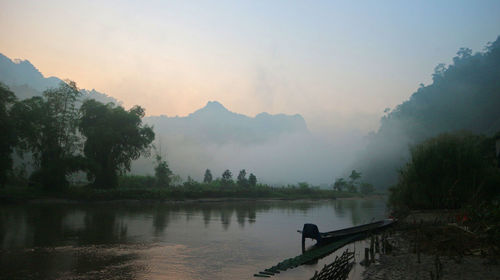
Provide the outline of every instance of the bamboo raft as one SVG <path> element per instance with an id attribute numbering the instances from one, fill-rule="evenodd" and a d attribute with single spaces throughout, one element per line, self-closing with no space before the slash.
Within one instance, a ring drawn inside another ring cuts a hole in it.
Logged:
<path id="1" fill-rule="evenodd" d="M 262 277 L 267 278 L 286 270 L 291 269 L 304 264 L 308 263 L 312 261 L 326 256 L 337 250 L 342 247 L 354 241 L 365 238 L 366 234 L 360 233 L 361 234 L 352 235 L 341 239 L 313 250 L 307 251 L 300 255 L 293 258 L 287 259 L 281 262 L 276 265 L 262 271 L 254 275 L 254 277 Z"/>
<path id="2" fill-rule="evenodd" d="M 331 264 L 327 265 L 326 264 L 320 272 L 316 271 L 314 275 L 310 280 L 342 280 L 347 279 L 349 273 L 351 269 L 354 264 L 353 260 L 354 258 L 354 252 L 349 252 L 347 248 L 340 257 L 336 256 L 335 260 Z"/>

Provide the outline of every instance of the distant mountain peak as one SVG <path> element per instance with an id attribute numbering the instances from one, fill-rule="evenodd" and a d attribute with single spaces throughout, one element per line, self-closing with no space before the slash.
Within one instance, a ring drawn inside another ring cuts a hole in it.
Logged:
<path id="1" fill-rule="evenodd" d="M 208 101 L 204 108 L 201 109 L 215 110 L 224 111 L 228 111 L 222 104 L 217 101 Z"/>
<path id="2" fill-rule="evenodd" d="M 232 112 L 230 111 L 220 103 L 217 101 L 208 101 L 206 105 L 204 107 L 197 110 L 189 115 L 190 116 L 204 117 L 208 116 L 217 115 L 225 115 Z"/>
<path id="3" fill-rule="evenodd" d="M 15 64 L 20 64 L 25 61 L 27 61 L 22 59 L 17 58 L 13 58 L 15 59 L 12 59 L 12 62 Z"/>

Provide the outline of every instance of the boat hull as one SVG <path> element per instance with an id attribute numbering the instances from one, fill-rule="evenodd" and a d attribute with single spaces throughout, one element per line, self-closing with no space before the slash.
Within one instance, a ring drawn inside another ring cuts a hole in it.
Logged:
<path id="1" fill-rule="evenodd" d="M 386 219 L 378 221 L 348 228 L 327 232 L 319 232 L 318 227 L 313 224 L 304 224 L 303 230 L 298 232 L 302 233 L 302 247 L 305 251 L 305 239 L 308 238 L 315 239 L 316 243 L 315 247 L 319 246 L 340 240 L 354 235 L 365 236 L 360 234 L 364 233 L 367 234 L 376 232 L 385 228 L 395 223 L 395 219 Z"/>

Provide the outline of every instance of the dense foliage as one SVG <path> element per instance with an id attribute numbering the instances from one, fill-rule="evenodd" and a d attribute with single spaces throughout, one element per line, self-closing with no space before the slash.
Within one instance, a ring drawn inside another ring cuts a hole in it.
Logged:
<path id="1" fill-rule="evenodd" d="M 166 161 L 160 155 L 156 155 L 156 165 L 154 169 L 155 173 L 156 182 L 156 186 L 161 187 L 169 187 L 171 183 L 171 178 L 173 174 L 168 165 Z"/>
<path id="2" fill-rule="evenodd" d="M 468 205 L 475 205 L 493 198 L 500 193 L 500 171 L 497 166 L 494 139 L 485 136 L 462 132 L 442 134 L 411 147 L 411 159 L 400 172 L 399 180 L 396 186 L 390 189 L 390 203 L 395 208 L 425 209 L 458 208 Z"/>
<path id="3" fill-rule="evenodd" d="M 204 176 L 203 182 L 206 183 L 211 183 L 213 179 L 213 177 L 211 171 L 208 169 L 206 169 Z"/>
<path id="4" fill-rule="evenodd" d="M 10 91 L 7 87 L 0 83 L 0 153 L 0 187 L 4 187 L 7 179 L 7 175 L 8 171 L 12 169 L 12 155 L 13 149 L 17 141 L 14 125 L 10 118 L 10 110 L 16 99 L 14 93 Z"/>
<path id="5" fill-rule="evenodd" d="M 24 184 L 26 175 L 30 173 L 29 184 L 35 187 L 41 186 L 43 191 L 58 192 L 64 191 L 69 185 L 68 175 L 81 171 L 87 172 L 89 178 L 95 179 L 93 186 L 110 188 L 118 186 L 118 173 L 129 170 L 131 161 L 148 152 L 150 145 L 155 137 L 151 127 L 142 125 L 143 109 L 138 105 L 127 111 L 120 106 L 105 104 L 92 100 L 80 101 L 81 93 L 74 82 L 68 81 L 55 88 L 44 90 L 43 95 L 17 101 L 14 94 L 6 87 L 0 83 L 0 128 L 2 132 L 0 136 L 0 186 L 4 185 L 8 177 L 11 184 Z M 27 173 L 25 161 L 13 171 L 12 157 L 14 149 L 18 152 L 20 159 L 26 158 L 33 170 Z M 160 184 L 168 184 L 169 169 L 165 162 L 160 162 L 158 169 L 161 180 Z"/>
<path id="6" fill-rule="evenodd" d="M 64 83 L 58 88 L 46 90 L 41 97 L 34 97 L 17 102 L 12 108 L 11 116 L 17 127 L 17 134 L 19 142 L 18 150 L 31 152 L 34 162 L 39 167 L 31 176 L 31 181 L 42 186 L 45 190 L 56 191 L 68 187 L 66 176 L 70 173 L 78 170 L 80 158 L 77 154 L 79 149 L 80 140 L 76 133 L 79 115 L 76 103 L 80 94 L 74 83 Z"/>
<path id="7" fill-rule="evenodd" d="M 422 85 L 408 100 L 399 105 L 382 118 L 379 130 L 370 136 L 367 148 L 360 156 L 355 166 L 363 172 L 365 179 L 375 184 L 379 187 L 385 188 L 397 182 L 397 172 L 409 158 L 408 147 L 441 133 L 464 130 L 479 134 L 491 135 L 500 129 L 500 37 L 494 42 L 489 44 L 484 51 L 473 54 L 470 49 L 463 48 L 459 50 L 451 65 L 438 64 L 432 77 L 433 82 L 426 86 Z"/>
<path id="8" fill-rule="evenodd" d="M 86 100 L 81 107 L 82 116 L 80 120 L 79 130 L 86 138 L 84 149 L 84 155 L 92 162 L 89 166 L 89 175 L 94 181 L 95 186 L 101 188 L 113 188 L 117 186 L 118 182 L 117 174 L 124 171 L 130 171 L 130 167 L 131 161 L 137 159 L 142 154 L 147 153 L 151 143 L 154 139 L 154 133 L 151 127 L 142 124 L 142 119 L 144 116 L 144 109 L 136 105 L 128 111 L 120 106 L 116 106 L 112 103 L 104 104 L 94 100 Z"/>
<path id="9" fill-rule="evenodd" d="M 333 189 L 337 191 L 346 191 L 350 193 L 357 193 L 358 191 L 365 195 L 373 193 L 375 190 L 372 184 L 365 182 L 360 182 L 362 174 L 356 170 L 352 170 L 347 180 L 344 178 L 337 178 L 333 185 Z"/>

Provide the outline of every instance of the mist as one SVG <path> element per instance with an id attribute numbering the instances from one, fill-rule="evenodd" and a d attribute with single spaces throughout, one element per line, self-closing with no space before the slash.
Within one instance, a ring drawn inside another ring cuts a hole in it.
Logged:
<path id="1" fill-rule="evenodd" d="M 235 175 L 242 169 L 255 174 L 260 182 L 275 185 L 295 184 L 299 182 L 305 182 L 324 187 L 330 186 L 338 175 L 346 170 L 356 151 L 360 149 L 363 137 L 353 137 L 352 133 L 340 134 L 344 137 L 336 137 L 334 141 L 324 135 L 316 135 L 309 130 L 305 120 L 299 115 L 272 114 L 262 113 L 252 117 L 232 112 L 219 103 L 209 101 L 206 106 L 185 117 L 146 117 L 145 122 L 153 126 L 156 134 L 155 149 L 151 152 L 166 158 L 172 170 L 185 180 L 188 176 L 200 181 L 206 169 L 210 169 L 216 178 L 229 168 Z M 133 164 L 132 174 L 153 174 L 153 157 L 140 159 Z"/>
<path id="2" fill-rule="evenodd" d="M 286 133 L 260 143 L 245 144 L 234 142 L 222 144 L 206 143 L 202 144 L 185 138 L 175 138 L 168 135 L 156 134 L 160 140 L 155 141 L 155 146 L 160 147 L 174 173 L 179 175 L 185 180 L 188 176 L 200 182 L 206 169 L 210 169 L 215 177 L 220 177 L 224 170 L 229 169 L 233 174 L 238 174 L 239 170 L 244 169 L 255 174 L 260 182 L 279 186 L 301 182 L 307 182 L 317 186 L 330 187 L 336 177 L 345 172 L 355 151 L 359 149 L 361 142 L 346 141 L 333 143 L 306 133 Z M 139 174 L 153 174 L 153 158 L 143 158 L 133 163 L 132 173 Z"/>

